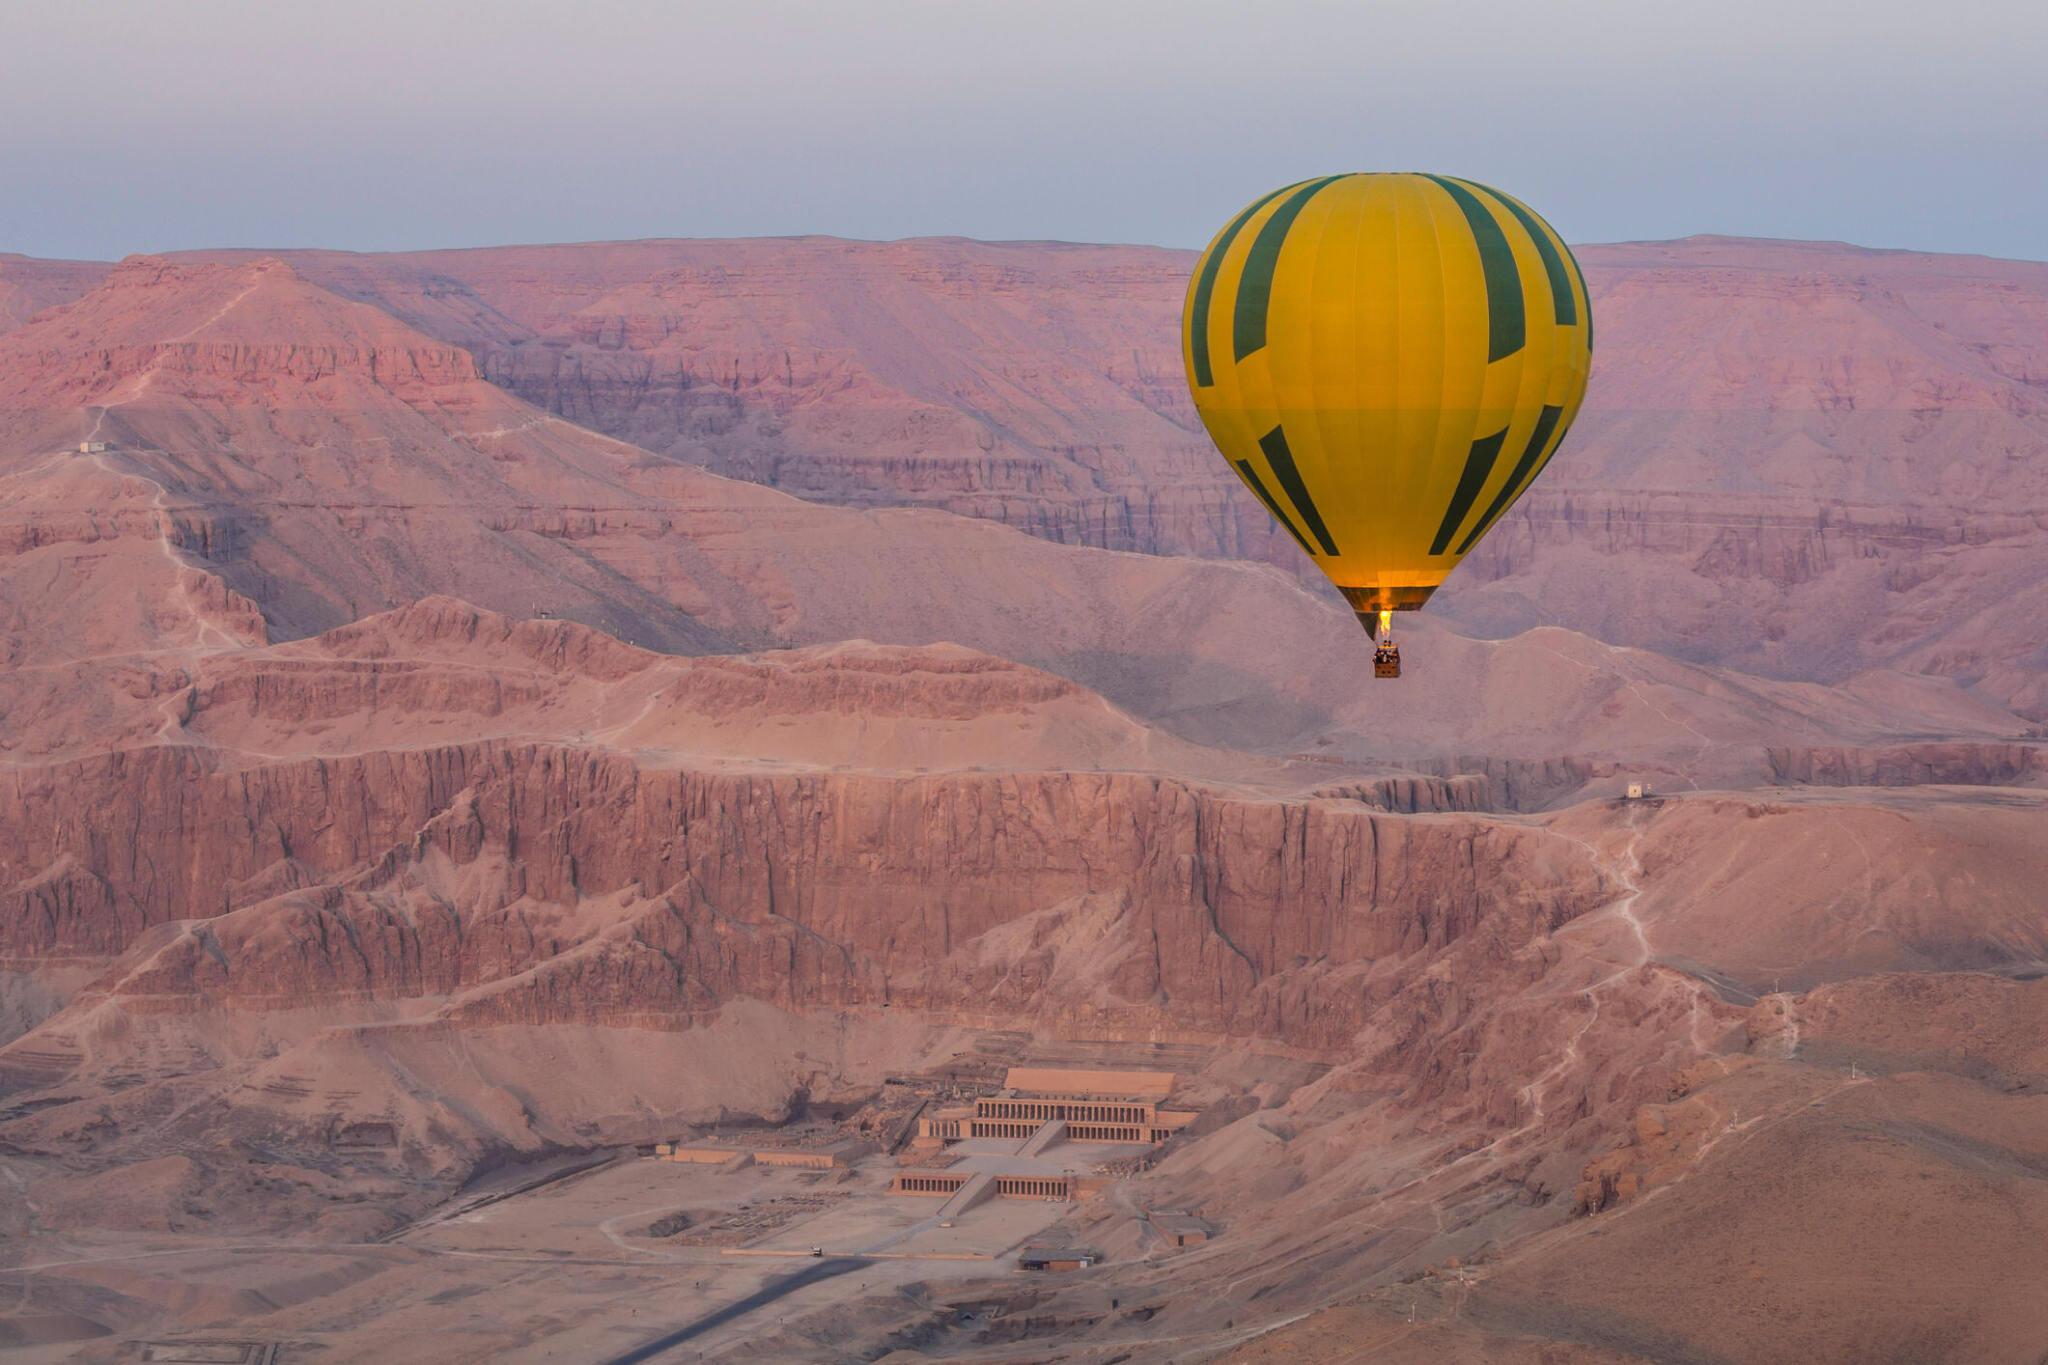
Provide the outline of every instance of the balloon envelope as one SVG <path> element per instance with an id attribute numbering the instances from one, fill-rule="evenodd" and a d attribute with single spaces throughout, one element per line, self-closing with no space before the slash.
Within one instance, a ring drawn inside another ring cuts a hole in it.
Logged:
<path id="1" fill-rule="evenodd" d="M 1592 346 L 1590 300 L 1578 265 L 1556 231 L 1519 201 L 1481 184 L 1442 176 L 1390 172 L 1318 178 L 1274 191 L 1251 204 L 1222 229 L 1198 261 L 1184 309 L 1184 359 L 1196 408 L 1225 459 L 1371 626 L 1380 610 L 1417 608 L 1541 472 L 1573 420 L 1584 397 Z"/>

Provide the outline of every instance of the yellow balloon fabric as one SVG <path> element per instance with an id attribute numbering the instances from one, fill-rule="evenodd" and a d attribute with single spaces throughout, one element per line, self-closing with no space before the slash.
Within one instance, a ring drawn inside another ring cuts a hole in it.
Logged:
<path id="1" fill-rule="evenodd" d="M 1346 597 L 1371 631 L 1379 610 L 1417 609 L 1542 470 L 1580 409 L 1590 368 L 1593 324 L 1583 274 L 1559 235 L 1521 202 L 1478 183 L 1427 174 L 1349 174 L 1301 182 L 1261 197 L 1223 228 L 1198 261 L 1183 313 L 1184 358 L 1196 408 L 1225 459 Z"/>

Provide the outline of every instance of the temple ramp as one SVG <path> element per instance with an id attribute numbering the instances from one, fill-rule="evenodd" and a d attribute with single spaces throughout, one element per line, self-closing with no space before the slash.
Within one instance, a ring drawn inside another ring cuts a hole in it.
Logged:
<path id="1" fill-rule="evenodd" d="M 1041 1155 L 1047 1148 L 1067 1138 L 1067 1123 L 1063 1120 L 1052 1120 L 1043 1124 L 1018 1150 L 1018 1156 L 1033 1157 Z"/>
<path id="2" fill-rule="evenodd" d="M 996 1194 L 995 1176 L 989 1172 L 981 1172 L 976 1174 L 947 1200 L 935 1216 L 941 1227 L 952 1227 L 956 1220 L 976 1205 Z"/>

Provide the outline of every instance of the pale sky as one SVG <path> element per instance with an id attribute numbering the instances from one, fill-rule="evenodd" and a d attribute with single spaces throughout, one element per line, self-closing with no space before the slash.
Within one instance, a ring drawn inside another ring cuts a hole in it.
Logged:
<path id="1" fill-rule="evenodd" d="M 2048 7 L 2035 0 L 1792 0 L 1265 3 L 1135 0 L 863 3 L 393 0 L 137 3 L 0 0 L 0 251 L 91 257 L 204 246 L 399 248 L 644 237 L 824 233 L 877 238 L 934 234 L 1199 245 L 1242 204 L 1278 183 L 1338 170 L 1411 169 L 1455 173 L 1515 191 L 1577 242 L 1729 232 L 2048 259 Z"/>

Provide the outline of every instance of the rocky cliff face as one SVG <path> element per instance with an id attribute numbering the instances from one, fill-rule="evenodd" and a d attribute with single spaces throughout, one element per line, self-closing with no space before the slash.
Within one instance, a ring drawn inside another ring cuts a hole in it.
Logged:
<path id="1" fill-rule="evenodd" d="M 1431 954 L 1482 925 L 1522 939 L 1546 932 L 1601 900 L 1601 881 L 1552 839 L 1482 822 L 1419 823 L 1327 805 L 1237 801 L 1169 780 L 1116 774 L 911 778 L 646 773 L 620 758 L 534 745 L 356 756 L 208 775 L 175 751 L 59 769 L 8 791 L 4 817 L 22 841 L 1 875 L 10 887 L 1 952 L 17 958 L 103 956 L 144 948 L 101 988 L 173 1008 L 243 1008 L 456 994 L 451 1016 L 478 1022 L 688 1021 L 745 996 L 795 1009 L 895 1007 L 1143 1032 L 1248 1036 L 1325 1050 L 1354 1034 L 1378 1001 L 1351 978 L 1374 963 Z M 1090 958 L 1077 980 L 1062 939 L 1080 921 L 1095 921 Z M 161 945 L 151 928 L 191 920 Z"/>
<path id="2" fill-rule="evenodd" d="M 688 663 L 645 653 L 569 623 L 515 623 L 442 599 L 261 654 L 164 664 L 135 678 L 98 718 L 117 746 L 0 771 L 0 822 L 14 834 L 0 859 L 0 955 L 25 960 L 130 956 L 97 989 L 169 1007 L 275 1008 L 285 1002 L 450 996 L 459 1017 L 532 1023 L 631 1018 L 689 1022 L 745 996 L 796 1009 L 897 1007 L 964 1015 L 1073 1017 L 1100 1028 L 1261 1037 L 1310 1049 L 1337 1046 L 1379 1002 L 1356 978 L 1375 963 L 1427 957 L 1484 924 L 1517 940 L 1546 932 L 1600 900 L 1604 883 L 1565 842 L 1479 817 L 1412 822 L 1384 810 L 1476 806 L 1486 787 L 1409 775 L 1289 796 L 1321 766 L 1264 764 L 1167 740 L 1064 680 L 963 651 L 850 648 Z M 822 739 L 775 761 L 760 722 L 807 733 L 858 724 L 868 741 L 836 762 Z M 1084 922 L 1090 947 L 1081 967 L 1065 941 Z M 944 758 L 950 771 L 903 771 L 907 760 Z M 1077 772 L 1076 757 L 1117 770 Z"/>
<path id="3" fill-rule="evenodd" d="M 1768 756 L 1774 780 L 1781 783 L 1843 787 L 1904 786 L 1936 784 L 2015 786 L 2032 784 L 2048 767 L 2048 750 L 2037 744 L 1949 744 L 1929 743 L 1869 749 L 1772 749 Z"/>

